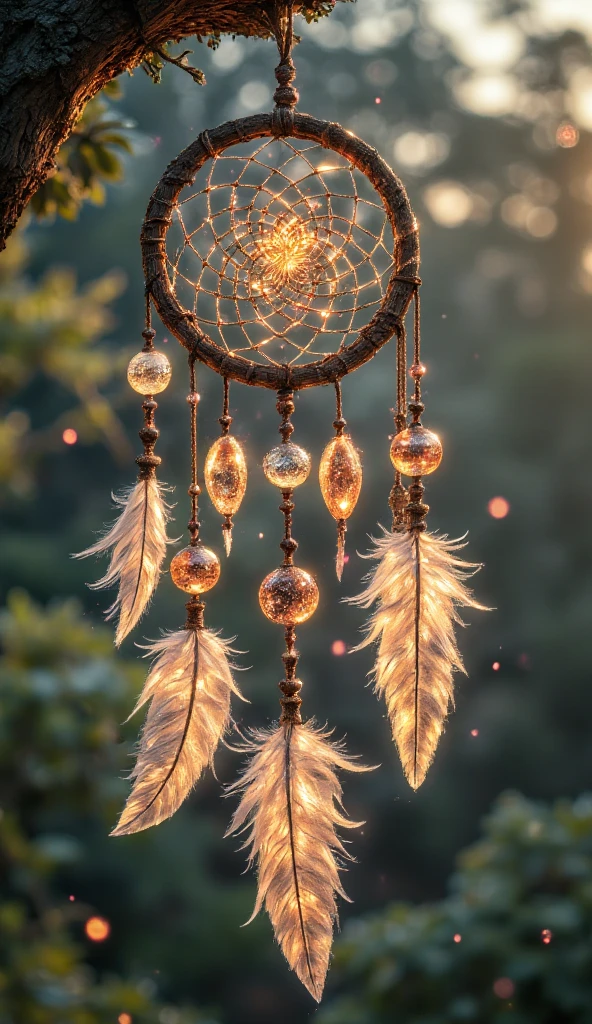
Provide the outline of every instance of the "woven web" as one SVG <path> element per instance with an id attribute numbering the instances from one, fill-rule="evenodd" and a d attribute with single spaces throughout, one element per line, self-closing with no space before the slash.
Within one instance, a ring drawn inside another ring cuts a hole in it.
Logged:
<path id="1" fill-rule="evenodd" d="M 171 283 L 182 306 L 195 314 L 199 323 L 215 342 L 231 354 L 240 354 L 256 362 L 300 364 L 338 351 L 351 343 L 382 300 L 392 266 L 393 237 L 383 204 L 367 179 L 342 156 L 315 143 L 270 139 L 234 146 L 206 164 L 195 184 L 181 191 L 167 238 L 167 260 Z"/>

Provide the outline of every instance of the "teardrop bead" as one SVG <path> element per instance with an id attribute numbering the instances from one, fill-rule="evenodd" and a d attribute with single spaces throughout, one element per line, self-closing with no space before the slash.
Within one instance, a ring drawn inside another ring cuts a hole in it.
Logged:
<path id="1" fill-rule="evenodd" d="M 319 477 L 322 496 L 329 511 L 336 520 L 349 518 L 357 504 L 362 484 L 362 466 L 358 452 L 347 434 L 332 439 L 325 448 L 320 461 Z"/>
<path id="2" fill-rule="evenodd" d="M 247 485 L 247 464 L 242 446 L 234 436 L 229 434 L 219 437 L 212 445 L 208 452 L 205 463 L 205 481 L 208 493 L 214 506 L 219 513 L 226 516 L 234 515 L 240 507 Z"/>

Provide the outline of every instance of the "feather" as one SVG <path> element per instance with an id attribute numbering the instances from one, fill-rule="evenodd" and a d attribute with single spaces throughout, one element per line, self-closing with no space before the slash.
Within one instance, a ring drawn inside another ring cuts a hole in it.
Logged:
<path id="1" fill-rule="evenodd" d="M 199 779 L 206 766 L 212 763 L 214 753 L 229 721 L 231 692 L 241 696 L 234 682 L 228 657 L 233 652 L 228 642 L 206 629 L 185 629 L 167 634 L 147 647 L 147 656 L 156 656 L 132 715 L 149 701 L 150 705 L 141 737 L 136 765 L 131 773 L 133 787 L 118 824 L 112 835 L 130 834 L 160 823 L 176 811 Z"/>
<path id="2" fill-rule="evenodd" d="M 379 560 L 376 569 L 367 578 L 367 587 L 360 595 L 346 600 L 363 608 L 378 605 L 368 621 L 366 637 L 354 651 L 378 641 L 378 653 L 372 673 L 376 693 L 385 698 L 394 740 L 398 748 L 406 778 L 414 790 L 420 786 L 432 761 L 449 710 L 453 703 L 453 672 L 458 671 L 466 673 L 455 637 L 455 624 L 463 625 L 458 613 L 459 606 L 488 610 L 475 600 L 465 581 L 481 567 L 457 557 L 456 552 L 466 545 L 461 540 L 450 540 L 445 536 L 414 532 L 389 532 L 385 530 L 382 536 L 374 540 L 374 549 L 366 557 Z"/>
<path id="3" fill-rule="evenodd" d="M 341 802 L 342 791 L 335 769 L 369 770 L 352 762 L 340 744 L 329 742 L 329 733 L 307 724 L 282 724 L 270 730 L 256 730 L 243 750 L 253 754 L 242 776 L 226 793 L 241 793 L 241 799 L 226 835 L 249 831 L 245 846 L 250 846 L 248 866 L 256 864 L 258 873 L 258 895 L 250 923 L 264 905 L 270 917 L 276 938 L 290 966 L 314 998 L 320 1001 L 328 968 L 334 923 L 337 919 L 336 893 L 346 898 L 339 877 L 340 861 L 352 859 L 336 832 L 336 827 L 358 827 L 343 814 Z"/>
<path id="4" fill-rule="evenodd" d="M 106 613 L 107 621 L 118 616 L 115 641 L 117 647 L 138 622 L 150 601 L 158 582 L 161 567 L 169 540 L 166 533 L 166 525 L 170 518 L 169 508 L 162 497 L 166 487 L 159 483 L 154 476 L 150 476 L 119 495 L 113 495 L 113 500 L 122 511 L 119 517 L 105 535 L 89 548 L 73 557 L 82 558 L 103 554 L 111 548 L 111 560 L 106 574 L 90 587 L 100 589 L 118 585 L 117 597 Z"/>

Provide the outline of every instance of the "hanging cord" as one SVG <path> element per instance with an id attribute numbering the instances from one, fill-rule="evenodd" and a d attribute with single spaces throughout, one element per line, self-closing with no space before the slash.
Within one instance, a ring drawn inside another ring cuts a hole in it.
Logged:
<path id="1" fill-rule="evenodd" d="M 272 129 L 275 136 L 285 136 L 291 134 L 294 122 L 294 108 L 298 101 L 299 94 L 292 84 L 296 76 L 295 67 L 292 58 L 292 49 L 294 40 L 293 29 L 293 4 L 292 0 L 285 2 L 278 0 L 267 14 L 278 47 L 280 62 L 275 69 L 275 75 L 278 85 L 274 93 L 275 108 L 272 114 Z"/>
<path id="2" fill-rule="evenodd" d="M 196 390 L 196 377 L 195 364 L 197 356 L 192 352 L 189 356 L 190 380 L 190 392 L 187 399 L 190 407 L 191 441 L 191 483 L 188 490 L 191 500 L 191 518 L 188 525 L 191 537 L 190 544 L 194 547 L 198 542 L 200 524 L 198 518 L 198 501 L 201 490 L 198 480 L 197 445 L 197 409 L 199 402 L 199 396 Z"/>

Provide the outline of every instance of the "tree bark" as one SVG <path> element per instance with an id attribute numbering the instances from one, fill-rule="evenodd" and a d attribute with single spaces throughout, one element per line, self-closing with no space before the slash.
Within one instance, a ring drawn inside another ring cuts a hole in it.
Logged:
<path id="1" fill-rule="evenodd" d="M 0 251 L 15 226 L 28 201 L 53 170 L 55 154 L 76 123 L 88 101 L 114 77 L 139 65 L 152 46 L 161 47 L 168 41 L 194 35 L 205 37 L 212 33 L 232 33 L 255 36 L 269 36 L 269 24 L 265 12 L 267 4 L 256 0 L 15 0 L 0 0 Z M 303 6 L 314 7 L 317 0 L 308 0 Z"/>

